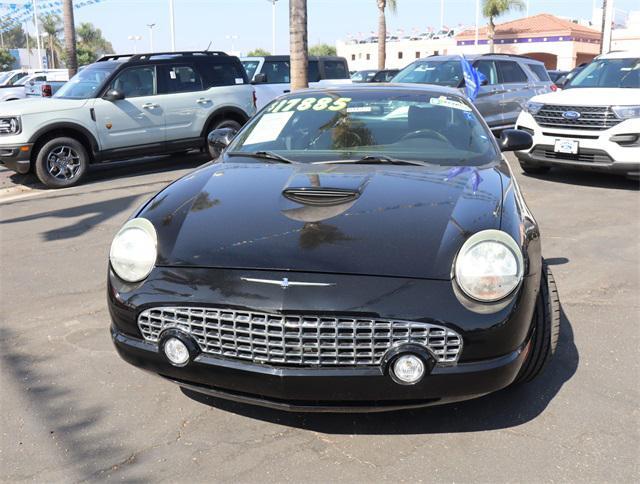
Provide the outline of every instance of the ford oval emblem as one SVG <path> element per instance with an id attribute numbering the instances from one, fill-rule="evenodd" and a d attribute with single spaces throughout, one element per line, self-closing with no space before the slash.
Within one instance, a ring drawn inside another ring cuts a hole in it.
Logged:
<path id="1" fill-rule="evenodd" d="M 581 113 L 580 113 L 576 111 L 567 111 L 562 114 L 562 116 L 566 119 L 571 120 L 575 120 L 581 117 Z"/>

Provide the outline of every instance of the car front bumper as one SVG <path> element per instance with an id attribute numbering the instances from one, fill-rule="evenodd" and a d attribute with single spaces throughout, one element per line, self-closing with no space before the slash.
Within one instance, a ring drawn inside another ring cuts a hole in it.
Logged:
<path id="1" fill-rule="evenodd" d="M 138 285 L 125 285 L 110 271 L 108 288 L 109 308 L 112 320 L 111 335 L 120 357 L 133 365 L 166 378 L 188 389 L 226 399 L 291 411 L 383 411 L 439 404 L 473 398 L 505 388 L 514 381 L 529 351 L 532 314 L 539 287 L 539 272 L 526 277 L 520 289 L 510 301 L 494 312 L 477 313 L 460 304 L 449 281 L 331 275 L 336 287 L 316 288 L 291 287 L 285 291 L 281 287 L 257 284 L 250 287 L 239 282 L 242 277 L 282 278 L 290 273 L 212 269 L 156 268 L 145 282 Z M 317 313 L 328 306 L 332 313 L 370 315 L 382 318 L 415 321 L 434 321 L 459 333 L 465 343 L 457 364 L 436 364 L 416 385 L 397 384 L 390 375 L 389 360 L 373 366 L 282 366 L 246 361 L 200 352 L 186 366 L 176 367 L 170 363 L 156 342 L 144 340 L 137 323 L 139 313 L 151 307 L 176 305 L 191 306 L 222 305 L 273 312 L 302 311 Z M 327 275 L 295 274 L 307 280 L 327 279 Z"/>
<path id="2" fill-rule="evenodd" d="M 0 145 L 0 163 L 10 169 L 19 173 L 24 174 L 29 172 L 31 163 L 31 156 L 33 145 L 32 143 L 23 143 L 25 144 L 13 145 Z"/>
<path id="3" fill-rule="evenodd" d="M 613 173 L 630 176 L 640 176 L 640 139 L 632 145 L 623 145 L 611 140 L 618 135 L 631 135 L 640 133 L 640 119 L 631 119 L 624 121 L 613 127 L 606 130 L 594 130 L 541 127 L 537 124 L 532 115 L 524 111 L 519 115 L 516 128 L 528 130 L 533 135 L 533 146 L 528 150 L 515 152 L 517 157 L 521 163 L 536 166 L 562 166 L 579 169 Z M 577 155 L 567 155 L 554 152 L 555 141 L 561 139 L 577 140 L 579 144 L 579 151 Z"/>

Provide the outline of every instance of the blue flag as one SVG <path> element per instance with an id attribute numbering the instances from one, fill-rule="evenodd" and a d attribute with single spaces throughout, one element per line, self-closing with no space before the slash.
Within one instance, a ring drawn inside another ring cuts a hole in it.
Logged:
<path id="1" fill-rule="evenodd" d="M 475 100 L 478 94 L 482 80 L 485 76 L 472 66 L 466 58 L 462 54 L 461 61 L 463 75 L 465 82 L 465 91 L 466 95 L 471 101 Z"/>

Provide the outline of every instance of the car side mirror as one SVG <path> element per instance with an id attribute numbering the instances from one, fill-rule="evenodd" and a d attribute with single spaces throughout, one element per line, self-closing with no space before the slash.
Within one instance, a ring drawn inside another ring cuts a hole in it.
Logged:
<path id="1" fill-rule="evenodd" d="M 265 73 L 259 73 L 254 76 L 252 83 L 253 84 L 259 84 L 266 83 L 267 81 L 267 77 Z"/>
<path id="2" fill-rule="evenodd" d="M 480 83 L 481 86 L 484 86 L 489 84 L 489 81 L 486 77 L 482 79 Z"/>
<path id="3" fill-rule="evenodd" d="M 502 152 L 524 150 L 531 148 L 533 144 L 533 138 L 529 133 L 522 130 L 512 129 L 503 130 L 498 141 Z"/>
<path id="4" fill-rule="evenodd" d="M 111 89 L 106 92 L 106 93 L 103 98 L 108 101 L 112 102 L 125 99 L 125 97 L 124 93 L 116 89 Z"/>
<path id="5" fill-rule="evenodd" d="M 230 143 L 237 133 L 237 130 L 232 128 L 219 128 L 210 132 L 207 138 L 208 148 L 209 146 L 209 152 L 214 159 L 220 156 L 222 152 Z"/>

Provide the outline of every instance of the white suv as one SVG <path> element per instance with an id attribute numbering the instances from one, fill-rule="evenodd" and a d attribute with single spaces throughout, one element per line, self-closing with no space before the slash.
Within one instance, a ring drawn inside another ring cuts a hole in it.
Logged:
<path id="1" fill-rule="evenodd" d="M 212 130 L 224 127 L 238 129 L 255 113 L 255 93 L 238 58 L 219 52 L 206 51 L 107 56 L 80 71 L 51 98 L 18 100 L 0 105 L 0 163 L 20 173 L 25 173 L 33 169 L 41 181 L 49 187 L 64 187 L 76 184 L 85 173 L 90 163 L 185 151 L 194 148 L 206 149 L 207 136 Z"/>
<path id="2" fill-rule="evenodd" d="M 534 143 L 530 150 L 515 152 L 523 170 L 528 173 L 545 173 L 554 165 L 621 174 L 631 178 L 640 178 L 640 57 L 623 52 L 616 52 L 599 56 L 571 81 L 563 90 L 533 97 L 525 106 L 517 121 L 517 128 L 527 131 L 533 136 Z"/>

